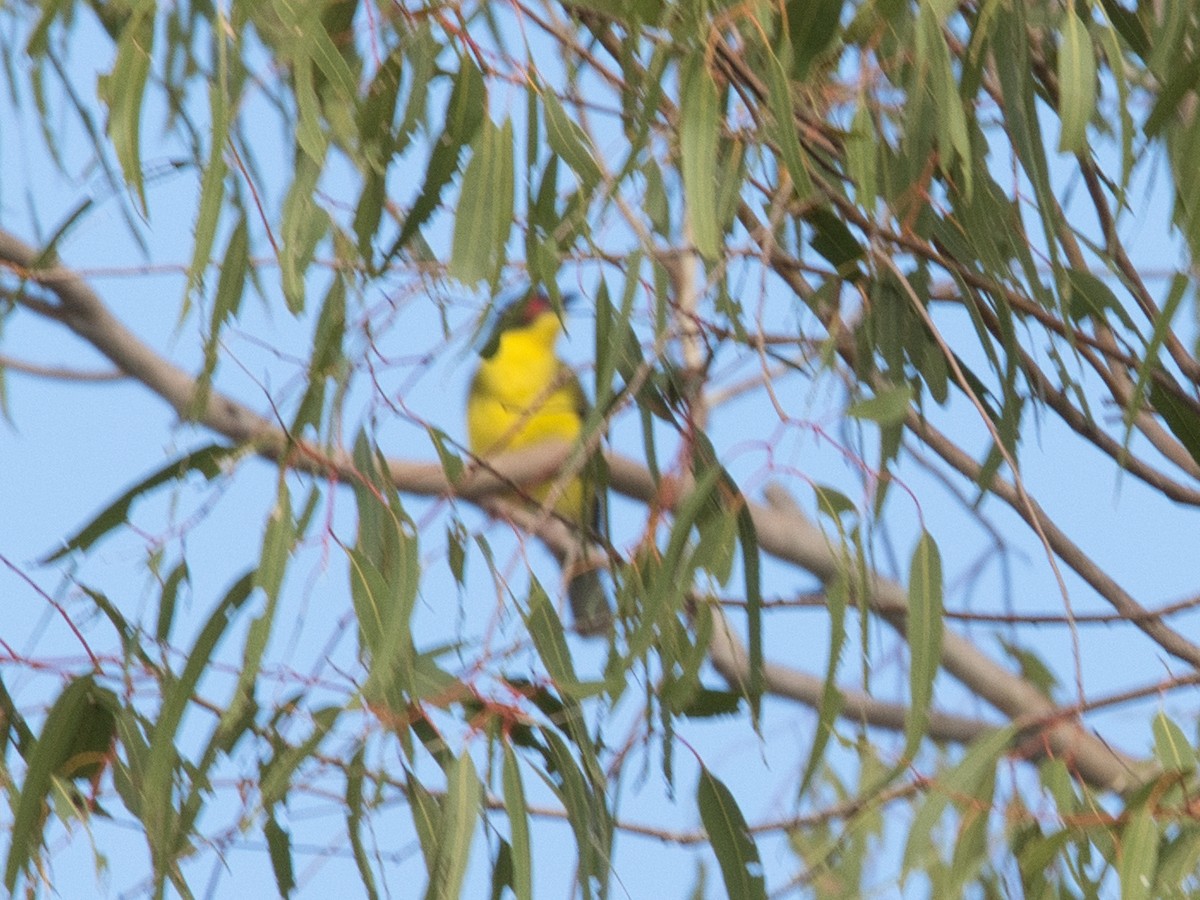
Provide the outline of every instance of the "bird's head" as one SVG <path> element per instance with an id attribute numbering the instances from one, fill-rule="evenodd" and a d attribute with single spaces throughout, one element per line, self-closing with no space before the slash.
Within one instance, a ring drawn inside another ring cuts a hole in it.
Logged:
<path id="1" fill-rule="evenodd" d="M 544 291 L 530 289 L 500 310 L 490 335 L 479 353 L 485 359 L 490 359 L 498 351 L 502 337 L 508 334 L 520 332 L 549 346 L 553 345 L 562 329 L 560 310 L 556 309 L 548 295 Z"/>

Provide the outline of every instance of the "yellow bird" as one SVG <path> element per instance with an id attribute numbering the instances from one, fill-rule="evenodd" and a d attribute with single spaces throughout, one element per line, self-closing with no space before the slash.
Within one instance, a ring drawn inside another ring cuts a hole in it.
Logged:
<path id="1" fill-rule="evenodd" d="M 482 360 L 470 386 L 467 403 L 467 421 L 470 449 L 479 456 L 526 448 L 549 439 L 577 441 L 589 408 L 576 374 L 556 355 L 555 346 L 563 327 L 557 313 L 544 293 L 532 290 L 502 311 L 491 336 L 481 353 Z M 590 568 L 573 575 L 567 585 L 576 631 L 587 636 L 603 633 L 611 624 L 610 607 L 597 571 Z M 598 509 L 595 485 L 578 476 L 563 487 L 554 505 L 554 512 L 580 529 L 582 535 L 597 525 Z M 556 483 L 551 481 L 528 488 L 528 498 L 538 504 L 544 503 Z"/>

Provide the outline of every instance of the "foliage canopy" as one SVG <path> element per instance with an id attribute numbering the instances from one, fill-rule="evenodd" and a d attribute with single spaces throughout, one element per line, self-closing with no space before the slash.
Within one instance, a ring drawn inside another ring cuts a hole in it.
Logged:
<path id="1" fill-rule="evenodd" d="M 1200 502 L 1200 357 L 1192 260 L 1200 248 L 1200 171 L 1196 164 L 1200 7 L 1188 3 L 848 0 L 668 4 L 654 0 L 413 4 L 351 0 L 10 2 L 0 9 L 5 104 L 0 156 L 0 396 L 19 428 L 28 375 L 91 380 L 68 356 L 38 362 L 11 335 L 73 335 L 176 418 L 168 460 L 134 471 L 38 564 L 0 555 L 23 602 L 57 610 L 80 665 L 4 647 L 0 703 L 10 831 L 4 884 L 55 885 L 54 820 L 85 824 L 103 854 L 112 815 L 143 832 L 148 891 L 198 894 L 203 862 L 259 834 L 280 895 L 306 887 L 298 856 L 334 846 L 367 896 L 394 891 L 414 866 L 431 898 L 482 890 L 528 898 L 559 864 L 534 851 L 555 819 L 568 822 L 578 893 L 602 898 L 639 876 L 626 848 L 642 834 L 700 854 L 696 896 L 704 895 L 708 851 L 729 897 L 796 892 L 838 897 L 922 877 L 936 893 L 1185 895 L 1197 885 L 1194 721 L 1141 705 L 1134 731 L 1110 739 L 1090 714 L 1195 685 L 1200 648 L 1180 623 L 1197 602 L 1152 600 L 1166 581 L 1128 582 L 1125 557 L 1150 536 L 1190 529 Z M 498 299 L 527 284 L 582 297 L 568 328 L 594 394 L 582 444 L 481 461 L 464 450 L 458 400 L 448 396 Z M 564 629 L 551 560 L 577 539 L 562 521 L 506 500 L 506 488 L 582 467 L 604 442 L 610 528 L 591 535 L 610 575 L 620 619 L 607 642 L 585 642 Z M 709 726 L 793 775 L 783 804 L 768 802 L 703 739 Z M 1121 554 L 1067 514 L 1116 486 L 1153 515 L 1144 527 L 1114 515 Z M 164 268 L 173 276 L 153 286 L 163 339 L 146 336 L 126 303 Z M 802 746 L 773 727 L 797 703 L 807 708 Z M 321 798 L 337 821 L 305 822 L 300 798 Z M 1019 549 L 1030 597 L 1005 586 Z M 163 440 L 115 417 L 108 423 L 149 446 Z M 1065 634 L 1048 660 L 1036 625 Z M 262 478 L 270 462 L 270 491 L 225 499 Z M 114 567 L 104 547 L 137 548 Z M 1194 592 L 1195 564 L 1173 560 Z M 215 537 L 228 556 L 196 549 Z"/>

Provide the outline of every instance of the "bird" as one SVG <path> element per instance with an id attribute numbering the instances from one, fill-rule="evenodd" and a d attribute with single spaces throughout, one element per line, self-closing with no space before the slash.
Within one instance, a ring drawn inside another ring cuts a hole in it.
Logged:
<path id="1" fill-rule="evenodd" d="M 500 311 L 490 337 L 480 351 L 481 361 L 471 381 L 466 406 L 469 449 L 477 457 L 527 448 L 551 439 L 573 442 L 579 439 L 590 407 L 576 373 L 556 355 L 556 343 L 563 330 L 559 313 L 544 292 L 530 288 Z M 585 636 L 601 635 L 609 629 L 613 617 L 598 571 L 590 566 L 570 575 L 567 590 L 576 632 Z M 560 488 L 553 512 L 579 530 L 582 542 L 600 524 L 596 479 L 588 476 L 590 465 Z M 556 486 L 555 479 L 528 487 L 522 496 L 529 502 L 542 506 Z"/>

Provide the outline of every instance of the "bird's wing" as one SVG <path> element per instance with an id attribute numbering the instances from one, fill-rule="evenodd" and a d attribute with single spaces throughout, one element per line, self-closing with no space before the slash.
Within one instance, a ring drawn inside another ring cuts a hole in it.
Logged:
<path id="1" fill-rule="evenodd" d="M 604 467 L 604 459 L 602 453 L 594 453 L 580 474 L 589 487 L 591 511 L 590 524 L 597 534 L 606 533 L 607 511 L 606 497 L 607 473 Z M 570 366 L 560 361 L 558 379 L 571 398 L 574 409 L 583 424 L 591 413 L 591 405 L 583 389 L 577 374 Z"/>
<path id="2" fill-rule="evenodd" d="M 580 380 L 574 370 L 565 363 L 560 361 L 558 375 L 556 381 L 563 386 L 571 398 L 573 409 L 579 416 L 581 420 L 585 420 L 590 413 L 591 406 L 583 390 Z"/>

